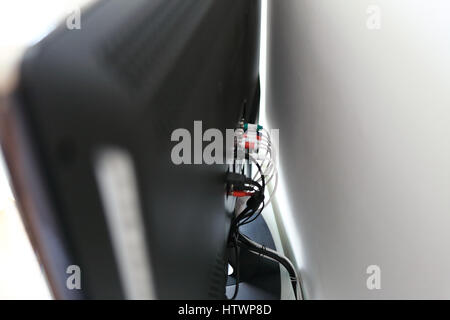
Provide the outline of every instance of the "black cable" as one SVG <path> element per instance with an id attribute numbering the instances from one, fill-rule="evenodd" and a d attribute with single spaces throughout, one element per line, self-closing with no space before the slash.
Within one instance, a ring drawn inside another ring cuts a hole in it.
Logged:
<path id="1" fill-rule="evenodd" d="M 248 218 L 244 221 L 243 221 L 240 223 L 239 223 L 238 227 L 248 224 L 256 220 L 261 214 L 265 207 L 265 204 L 263 200 L 263 205 L 257 214 L 250 220 L 249 220 L 251 216 L 252 215 L 248 216 Z"/>
<path id="2" fill-rule="evenodd" d="M 276 261 L 285 267 L 289 274 L 291 279 L 291 283 L 293 287 L 295 298 L 298 299 L 297 292 L 297 284 L 298 278 L 297 280 L 296 272 L 292 264 L 288 259 L 269 249 L 265 248 L 266 247 L 255 243 L 244 235 L 238 232 L 238 244 L 241 245 L 253 253 L 268 257 L 271 259 Z"/>
<path id="3" fill-rule="evenodd" d="M 239 290 L 240 267 L 239 264 L 239 253 L 238 240 L 236 236 L 234 240 L 235 248 L 235 291 L 231 299 L 231 300 L 235 300 L 238 294 Z"/>
<path id="4" fill-rule="evenodd" d="M 264 191 L 265 187 L 265 177 L 262 170 L 261 166 L 255 161 L 254 163 L 257 167 L 262 179 L 262 188 Z"/>
<path id="5" fill-rule="evenodd" d="M 262 179 L 261 194 L 262 201 L 261 201 L 263 205 L 262 207 L 256 215 L 251 219 L 250 220 L 251 215 L 246 218 L 246 220 L 241 222 L 238 226 L 241 226 L 252 222 L 256 220 L 261 214 L 265 207 L 264 198 L 265 187 L 266 185 L 265 181 L 265 177 L 262 171 L 262 169 L 260 165 L 255 161 L 254 163 L 257 167 Z"/>
<path id="6" fill-rule="evenodd" d="M 236 271 L 235 274 L 236 284 L 235 291 L 231 299 L 232 300 L 236 299 L 239 289 L 240 268 L 239 267 L 240 262 L 239 259 L 239 227 L 255 220 L 259 217 L 265 207 L 264 198 L 266 184 L 264 175 L 261 167 L 255 160 L 254 163 L 257 167 L 261 176 L 262 185 L 256 181 L 247 177 L 243 174 L 231 173 L 227 173 L 227 180 L 234 190 L 245 191 L 253 191 L 254 193 L 247 201 L 247 207 L 238 215 L 232 219 L 230 227 L 229 242 L 230 246 L 234 244 L 235 254 L 236 258 L 235 261 L 235 267 Z M 249 159 L 248 154 L 246 159 Z M 237 170 L 234 167 L 234 172 Z"/>
<path id="7" fill-rule="evenodd" d="M 251 213 L 251 209 L 247 207 L 247 208 L 242 211 L 239 215 L 232 220 L 230 228 L 230 234 L 229 238 L 233 239 L 237 237 L 237 233 L 239 226 L 240 217 L 243 216 L 245 217 L 250 211 Z"/>

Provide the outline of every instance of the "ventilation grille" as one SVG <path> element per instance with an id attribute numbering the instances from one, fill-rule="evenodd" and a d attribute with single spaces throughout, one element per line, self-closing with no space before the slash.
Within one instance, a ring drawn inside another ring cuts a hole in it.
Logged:
<path id="1" fill-rule="evenodd" d="M 169 41 L 167 38 L 167 34 L 174 30 L 182 28 L 178 23 L 181 17 L 194 5 L 197 0 L 173 0 L 171 1 L 149 2 L 148 6 L 142 8 L 123 24 L 120 29 L 115 31 L 111 36 L 104 49 L 104 56 L 116 74 L 131 87 L 139 87 L 148 78 L 151 65 L 158 65 L 165 57 L 168 53 L 173 39 Z"/>

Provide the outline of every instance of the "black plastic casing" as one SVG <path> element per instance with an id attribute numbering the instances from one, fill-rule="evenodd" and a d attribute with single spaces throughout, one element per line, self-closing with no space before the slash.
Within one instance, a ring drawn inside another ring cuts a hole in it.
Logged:
<path id="1" fill-rule="evenodd" d="M 226 165 L 174 165 L 171 160 L 171 133 L 178 128 L 185 128 L 193 132 L 193 122 L 202 120 L 204 128 L 233 129 L 243 115 L 256 115 L 258 102 L 258 64 L 260 5 L 259 0 L 104 0 L 82 11 L 80 30 L 68 30 L 64 24 L 28 51 L 23 62 L 17 87 L 11 95 L 1 101 L 7 106 L 2 112 L 2 143 L 21 212 L 56 298 L 71 299 L 121 299 L 125 297 L 121 284 L 94 172 L 93 162 L 97 151 L 106 146 L 113 146 L 127 151 L 134 161 L 149 252 L 151 257 L 157 299 L 225 299 L 226 265 L 225 249 L 232 208 L 226 195 Z M 68 290 L 66 286 L 66 267 L 72 264 L 80 265 L 82 272 L 82 290 Z"/>

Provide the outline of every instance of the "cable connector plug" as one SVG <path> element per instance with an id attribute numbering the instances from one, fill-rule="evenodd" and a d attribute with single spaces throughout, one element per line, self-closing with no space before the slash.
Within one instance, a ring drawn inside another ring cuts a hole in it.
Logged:
<path id="1" fill-rule="evenodd" d="M 240 198 L 245 197 L 250 197 L 254 195 L 254 192 L 235 191 L 234 191 L 230 193 L 230 195 L 236 197 Z"/>
<path id="2" fill-rule="evenodd" d="M 253 191 L 255 183 L 254 184 L 253 180 L 241 174 L 231 172 L 227 172 L 226 180 L 228 188 L 229 193 L 236 191 L 239 191 L 243 192 L 248 191 Z"/>
<path id="3" fill-rule="evenodd" d="M 249 130 L 253 130 L 253 131 L 257 132 L 263 129 L 263 126 L 255 124 L 253 124 L 245 123 L 244 125 L 244 129 L 245 131 Z"/>

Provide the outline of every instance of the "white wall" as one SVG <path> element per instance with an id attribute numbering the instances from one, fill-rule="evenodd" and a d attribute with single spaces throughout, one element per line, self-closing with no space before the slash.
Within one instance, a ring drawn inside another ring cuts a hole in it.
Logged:
<path id="1" fill-rule="evenodd" d="M 450 0 L 271 0 L 269 4 L 269 22 L 267 88 L 267 115 L 272 128 L 280 128 L 280 160 L 283 171 L 284 190 L 291 212 L 283 212 L 285 222 L 293 221 L 300 233 L 288 232 L 304 279 L 306 298 L 450 298 Z M 368 290 L 366 286 L 366 268 L 370 265 L 379 265 L 381 269 L 381 290 Z M 381 30 L 369 30 L 366 25 L 368 5 L 377 5 L 381 10 Z"/>

